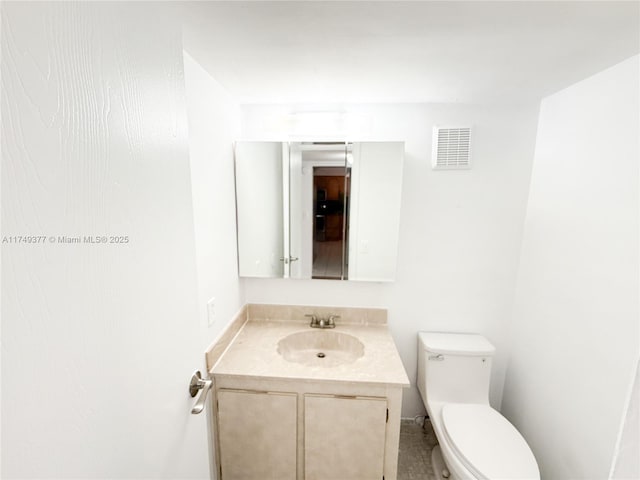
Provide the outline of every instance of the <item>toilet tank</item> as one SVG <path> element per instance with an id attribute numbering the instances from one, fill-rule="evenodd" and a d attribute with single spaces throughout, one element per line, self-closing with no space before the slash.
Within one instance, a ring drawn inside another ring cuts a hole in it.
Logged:
<path id="1" fill-rule="evenodd" d="M 463 403 L 473 403 L 488 404 L 491 367 L 491 360 L 496 350 L 491 343 L 481 335 L 452 333 L 418 332 L 418 373 L 417 384 L 425 406 L 430 402 Z"/>

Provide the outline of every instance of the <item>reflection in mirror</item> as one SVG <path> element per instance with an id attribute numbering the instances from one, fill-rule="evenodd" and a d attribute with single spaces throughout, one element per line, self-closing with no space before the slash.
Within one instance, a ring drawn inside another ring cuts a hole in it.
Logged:
<path id="1" fill-rule="evenodd" d="M 348 239 L 348 203 L 350 179 L 350 165 L 352 145 L 343 143 L 291 143 L 290 148 L 291 181 L 290 200 L 291 209 L 290 220 L 292 239 L 296 238 L 294 232 L 302 232 L 299 243 L 291 241 L 291 247 L 298 252 L 301 261 L 299 270 L 292 263 L 291 276 L 295 278 L 348 279 L 347 243 Z M 300 189 L 295 187 L 299 181 Z"/>
<path id="2" fill-rule="evenodd" d="M 313 167 L 313 205 L 314 209 L 313 246 L 313 259 L 312 278 L 343 279 L 348 278 L 348 268 L 345 257 L 345 250 L 347 237 L 348 201 L 348 192 L 350 180 L 350 173 L 348 168 L 323 167 Z"/>
<path id="3" fill-rule="evenodd" d="M 236 147 L 236 177 L 239 271 L 241 276 L 389 281 L 394 279 L 397 254 L 403 155 L 404 148 L 402 142 L 357 142 L 352 144 L 341 142 L 295 142 L 291 143 L 267 142 L 237 142 Z"/>

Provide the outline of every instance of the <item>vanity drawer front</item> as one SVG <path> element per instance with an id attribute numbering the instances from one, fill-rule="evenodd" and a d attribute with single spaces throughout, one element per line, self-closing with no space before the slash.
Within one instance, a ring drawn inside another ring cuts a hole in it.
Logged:
<path id="1" fill-rule="evenodd" d="M 297 394 L 291 393 L 256 392 L 220 389 L 217 395 L 217 402 L 221 476 L 223 480 L 233 480 L 296 479 L 297 427 Z"/>

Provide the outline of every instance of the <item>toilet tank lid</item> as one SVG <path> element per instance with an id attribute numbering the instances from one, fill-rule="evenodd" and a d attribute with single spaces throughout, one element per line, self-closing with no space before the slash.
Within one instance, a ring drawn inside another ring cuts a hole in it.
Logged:
<path id="1" fill-rule="evenodd" d="M 492 355 L 495 351 L 495 347 L 483 336 L 476 334 L 448 333 L 427 332 L 418 332 L 420 345 L 423 349 L 433 353 L 445 354 L 470 355 Z"/>

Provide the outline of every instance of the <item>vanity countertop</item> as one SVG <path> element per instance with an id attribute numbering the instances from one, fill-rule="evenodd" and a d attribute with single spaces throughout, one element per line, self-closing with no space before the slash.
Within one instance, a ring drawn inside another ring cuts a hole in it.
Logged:
<path id="1" fill-rule="evenodd" d="M 323 330 L 310 328 L 308 321 L 261 319 L 254 319 L 246 322 L 210 372 L 214 375 L 238 375 L 256 378 L 267 378 L 332 381 L 343 382 L 360 382 L 372 384 L 408 387 L 410 383 L 395 345 L 386 324 L 357 324 L 336 322 L 336 328 L 327 331 L 352 335 L 361 341 L 364 346 L 364 355 L 353 362 L 334 366 L 308 365 L 287 361 L 278 352 L 278 341 L 294 333 Z"/>

